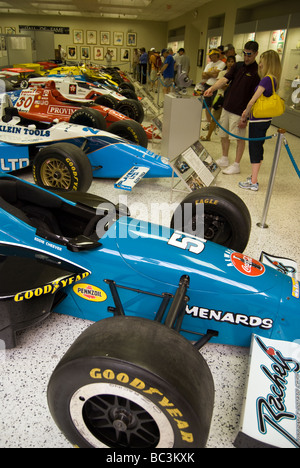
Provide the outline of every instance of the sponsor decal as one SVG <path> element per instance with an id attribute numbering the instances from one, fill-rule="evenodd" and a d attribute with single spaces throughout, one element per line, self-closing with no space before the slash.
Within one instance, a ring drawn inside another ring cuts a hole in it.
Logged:
<path id="1" fill-rule="evenodd" d="M 50 137 L 50 131 L 48 130 L 42 130 L 30 128 L 26 128 L 20 127 L 10 126 L 0 125 L 0 132 L 12 134 L 36 136 L 46 137 Z"/>
<path id="2" fill-rule="evenodd" d="M 248 276 L 255 277 L 261 276 L 265 272 L 265 268 L 263 264 L 259 261 L 255 260 L 248 256 L 237 252 L 232 252 L 230 256 L 231 265 L 232 265 L 241 273 Z"/>
<path id="3" fill-rule="evenodd" d="M 54 294 L 59 288 L 68 286 L 89 276 L 89 272 L 85 272 L 80 274 L 76 274 L 63 279 L 57 280 L 43 286 L 29 290 L 21 292 L 15 295 L 14 300 L 16 302 L 20 302 L 24 300 L 29 300 L 35 297 L 38 297 L 42 295 L 50 294 Z"/>
<path id="4" fill-rule="evenodd" d="M 178 428 L 181 439 L 188 443 L 193 443 L 194 439 L 194 436 L 188 420 L 184 415 L 184 409 L 176 406 L 169 397 L 165 395 L 161 389 L 157 387 L 149 387 L 149 385 L 139 378 L 139 375 L 134 375 L 132 376 L 128 373 L 115 370 L 114 371 L 113 364 L 111 368 L 94 368 L 90 370 L 90 377 L 96 382 L 105 382 L 114 385 L 121 385 L 124 387 L 137 391 L 144 396 L 154 400 L 158 407 L 173 421 L 174 425 Z"/>
<path id="5" fill-rule="evenodd" d="M 298 281 L 294 278 L 292 278 L 292 296 L 298 299 L 299 299 L 299 281 Z"/>
<path id="6" fill-rule="evenodd" d="M 101 289 L 93 285 L 79 283 L 81 284 L 78 284 L 74 285 L 73 290 L 78 296 L 86 300 L 94 302 L 104 302 L 107 298 L 107 296 L 105 292 Z"/>
<path id="7" fill-rule="evenodd" d="M 192 316 L 192 317 L 215 322 L 226 323 L 233 325 L 240 325 L 251 328 L 259 328 L 265 330 L 270 330 L 273 326 L 273 320 L 270 318 L 264 318 L 252 315 L 248 315 L 240 313 L 235 313 L 228 311 L 224 311 L 211 309 L 195 306 L 189 307 L 187 304 L 185 313 Z"/>
<path id="8" fill-rule="evenodd" d="M 48 113 L 53 115 L 57 115 L 64 116 L 62 115 L 71 116 L 77 109 L 76 107 L 72 108 L 74 107 L 65 106 L 65 107 L 62 106 L 50 105 L 48 109 Z"/>
<path id="9" fill-rule="evenodd" d="M 75 84 L 70 84 L 69 87 L 69 94 L 74 94 L 72 95 L 76 94 L 77 89 L 77 85 Z"/>
<path id="10" fill-rule="evenodd" d="M 18 159 L 10 158 L 6 160 L 4 158 L 0 158 L 0 164 L 1 170 L 5 172 L 9 172 L 13 171 L 29 166 L 29 158 L 22 158 Z"/>
<path id="11" fill-rule="evenodd" d="M 297 418 L 296 408 L 291 402 L 288 390 L 288 384 L 297 374 L 299 379 L 300 364 L 296 359 L 290 356 L 284 356 L 283 352 L 275 347 L 266 345 L 260 337 L 256 336 L 255 341 L 262 352 L 264 357 L 260 360 L 264 362 L 260 366 L 260 370 L 266 383 L 266 388 L 270 389 L 267 395 L 259 395 L 256 400 L 256 405 L 258 429 L 261 434 L 266 435 L 269 431 L 274 430 L 294 447 L 300 448 L 300 442 L 295 430 Z M 295 394 L 293 399 L 295 402 Z"/>

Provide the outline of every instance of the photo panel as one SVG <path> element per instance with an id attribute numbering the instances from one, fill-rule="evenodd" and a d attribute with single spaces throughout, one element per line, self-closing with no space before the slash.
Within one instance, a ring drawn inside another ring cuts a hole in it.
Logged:
<path id="1" fill-rule="evenodd" d="M 97 32 L 94 30 L 87 30 L 86 33 L 86 43 L 89 44 L 97 44 Z"/>
<path id="2" fill-rule="evenodd" d="M 137 33 L 135 32 L 130 32 L 128 33 L 127 34 L 127 46 L 136 47 L 137 43 Z"/>
<path id="3" fill-rule="evenodd" d="M 85 60 L 89 60 L 91 58 L 90 55 L 90 47 L 88 46 L 82 46 L 80 49 L 80 59 Z"/>
<path id="4" fill-rule="evenodd" d="M 73 31 L 73 43 L 76 44 L 83 44 L 83 30 L 75 29 Z"/>
<path id="5" fill-rule="evenodd" d="M 121 48 L 120 51 L 120 61 L 122 62 L 126 62 L 130 61 L 131 54 L 131 50 L 128 48 Z"/>
<path id="6" fill-rule="evenodd" d="M 104 60 L 104 49 L 105 48 L 96 46 L 96 47 L 93 48 L 93 59 L 96 60 Z"/>
<path id="7" fill-rule="evenodd" d="M 113 45 L 118 46 L 123 46 L 124 38 L 124 33 L 122 32 L 114 32 L 113 35 Z"/>
<path id="8" fill-rule="evenodd" d="M 100 31 L 100 44 L 103 45 L 110 45 L 110 32 L 106 31 Z"/>
<path id="9" fill-rule="evenodd" d="M 70 60 L 77 60 L 77 47 L 73 45 L 71 46 L 67 46 L 67 59 Z"/>

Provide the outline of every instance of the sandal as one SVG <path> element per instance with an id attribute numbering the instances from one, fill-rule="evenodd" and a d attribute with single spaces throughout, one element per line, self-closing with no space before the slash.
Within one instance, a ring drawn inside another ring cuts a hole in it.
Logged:
<path id="1" fill-rule="evenodd" d="M 204 136 L 200 137 L 200 140 L 203 141 L 210 141 L 210 138 L 206 137 L 202 137 Z"/>

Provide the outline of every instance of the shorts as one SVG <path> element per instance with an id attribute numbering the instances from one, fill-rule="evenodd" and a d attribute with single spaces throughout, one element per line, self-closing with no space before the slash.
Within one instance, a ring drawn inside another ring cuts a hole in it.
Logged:
<path id="1" fill-rule="evenodd" d="M 241 116 L 229 112 L 224 109 L 222 109 L 221 118 L 220 116 L 219 125 L 232 134 L 237 136 L 238 137 L 245 137 L 247 128 L 239 128 L 238 125 L 239 121 L 240 123 Z M 230 135 L 224 131 L 223 131 L 221 127 L 219 131 L 219 136 L 222 138 L 228 138 L 231 140 L 235 140 L 236 138 L 234 136 Z"/>
<path id="2" fill-rule="evenodd" d="M 249 150 L 250 160 L 251 164 L 255 164 L 260 163 L 263 159 L 264 149 L 264 145 L 265 139 L 254 141 L 250 139 L 260 138 L 264 138 L 266 135 L 266 133 L 271 124 L 271 120 L 268 121 L 252 122 L 249 123 Z"/>
<path id="3" fill-rule="evenodd" d="M 150 73 L 150 79 L 151 81 L 155 81 L 157 78 L 157 71 L 156 69 L 152 69 Z"/>
<path id="4" fill-rule="evenodd" d="M 206 103 L 208 108 L 210 109 L 212 106 L 212 104 L 217 92 L 217 91 L 218 90 L 214 91 L 213 95 L 211 96 L 204 97 L 205 103 Z M 211 87 L 211 85 L 207 85 L 205 82 L 204 87 L 204 91 L 205 91 Z"/>
<path id="5" fill-rule="evenodd" d="M 168 87 L 172 86 L 173 82 L 173 78 L 164 78 L 164 84 L 167 88 Z"/>

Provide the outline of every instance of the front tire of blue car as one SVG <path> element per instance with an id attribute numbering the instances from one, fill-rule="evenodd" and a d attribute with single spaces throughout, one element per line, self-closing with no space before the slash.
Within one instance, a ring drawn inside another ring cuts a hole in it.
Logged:
<path id="1" fill-rule="evenodd" d="M 147 449 L 164 448 L 186 448 L 205 447 L 211 422 L 214 400 L 214 384 L 209 368 L 200 353 L 180 334 L 160 323 L 137 317 L 115 317 L 98 321 L 80 335 L 58 365 L 51 377 L 48 388 L 48 402 L 50 411 L 56 423 L 65 436 L 73 445 L 83 448 Z"/>
<path id="2" fill-rule="evenodd" d="M 38 152 L 34 159 L 32 167 L 34 180 L 36 184 L 47 189 L 56 189 L 70 191 L 79 191 L 86 192 L 89 188 L 92 182 L 93 178 L 92 168 L 89 160 L 86 154 L 78 147 L 70 143 L 56 143 L 43 148 Z"/>

